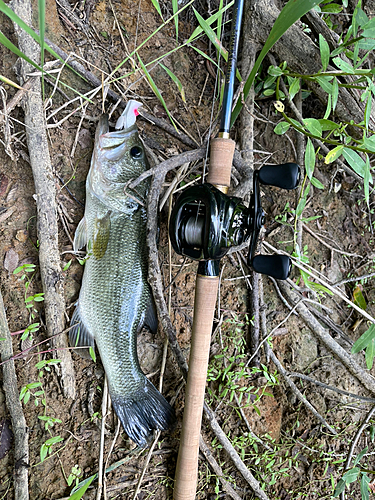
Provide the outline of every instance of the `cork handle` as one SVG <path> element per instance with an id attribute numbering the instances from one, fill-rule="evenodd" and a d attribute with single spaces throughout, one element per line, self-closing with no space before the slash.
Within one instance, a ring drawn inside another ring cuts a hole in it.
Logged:
<path id="1" fill-rule="evenodd" d="M 224 138 L 215 138 L 211 140 L 210 147 L 210 166 L 207 181 L 208 182 L 216 186 L 222 186 L 229 187 L 230 185 L 231 170 L 235 146 L 235 141 Z"/>
<path id="2" fill-rule="evenodd" d="M 176 479 L 173 496 L 174 500 L 194 500 L 196 493 L 198 466 L 199 440 L 206 382 L 211 336 L 213 319 L 218 289 L 219 278 L 198 275 L 196 283 L 193 324 L 188 376 L 186 388 L 185 405 L 181 438 L 176 470 Z"/>

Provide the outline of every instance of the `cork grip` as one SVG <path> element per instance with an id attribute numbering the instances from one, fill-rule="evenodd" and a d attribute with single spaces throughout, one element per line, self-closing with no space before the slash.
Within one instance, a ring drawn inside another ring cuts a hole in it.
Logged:
<path id="1" fill-rule="evenodd" d="M 213 318 L 217 296 L 219 277 L 209 277 L 197 275 L 194 308 L 194 319 L 193 323 L 188 376 L 186 388 L 185 403 L 181 438 L 176 470 L 176 479 L 173 496 L 174 500 L 194 500 L 196 494 L 198 463 L 199 441 L 207 372 L 211 337 Z"/>
<path id="2" fill-rule="evenodd" d="M 215 138 L 211 140 L 210 147 L 210 165 L 209 172 L 207 176 L 207 182 L 208 182 L 216 186 L 230 186 L 231 169 L 232 165 L 235 146 L 235 141 L 225 138 Z"/>

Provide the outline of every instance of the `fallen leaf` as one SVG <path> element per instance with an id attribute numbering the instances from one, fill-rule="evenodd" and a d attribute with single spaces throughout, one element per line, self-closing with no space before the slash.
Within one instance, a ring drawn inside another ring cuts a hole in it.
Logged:
<path id="1" fill-rule="evenodd" d="M 14 249 L 15 248 L 12 248 L 6 252 L 4 260 L 4 268 L 11 274 L 17 267 L 19 261 L 19 257 L 17 253 Z"/>
<path id="2" fill-rule="evenodd" d="M 0 459 L 4 458 L 8 452 L 10 450 L 13 438 L 13 433 L 11 429 L 10 428 L 10 424 L 9 420 L 5 419 L 1 421 L 0 422 Z"/>

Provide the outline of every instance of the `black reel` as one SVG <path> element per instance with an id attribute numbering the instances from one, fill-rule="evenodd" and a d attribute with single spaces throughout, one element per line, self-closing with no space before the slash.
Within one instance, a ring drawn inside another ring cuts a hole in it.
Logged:
<path id="1" fill-rule="evenodd" d="M 282 255 L 255 255 L 259 233 L 265 221 L 265 214 L 261 207 L 260 190 L 259 184 L 270 185 L 289 190 L 297 188 L 300 175 L 300 167 L 293 162 L 280 165 L 274 166 L 265 166 L 254 172 L 253 183 L 253 191 L 250 202 L 250 207 L 246 207 L 239 198 L 227 196 L 211 184 L 207 183 L 189 188 L 180 196 L 175 204 L 171 214 L 169 231 L 172 245 L 176 253 L 201 261 L 219 261 L 228 251 L 231 247 L 239 245 L 250 238 L 248 263 L 256 272 L 266 274 L 277 279 L 286 279 L 290 273 L 291 263 L 289 257 Z M 212 266 L 217 270 L 219 266 Z"/>

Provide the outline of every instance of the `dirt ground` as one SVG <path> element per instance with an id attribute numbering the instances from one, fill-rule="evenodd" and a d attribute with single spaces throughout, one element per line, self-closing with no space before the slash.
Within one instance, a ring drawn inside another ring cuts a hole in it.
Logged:
<path id="1" fill-rule="evenodd" d="M 342 473 L 352 439 L 370 409 L 370 404 L 317 386 L 301 379 L 293 379 L 302 393 L 336 431 L 335 437 L 297 399 L 262 349 L 260 371 L 248 369 L 245 376 L 235 380 L 241 364 L 249 358 L 248 344 L 252 312 L 249 300 L 249 272 L 239 252 L 223 259 L 220 289 L 220 303 L 212 341 L 206 401 L 242 459 L 271 500 L 329 498 Z M 67 499 L 75 483 L 98 472 L 102 394 L 105 375 L 101 365 L 73 354 L 78 397 L 73 401 L 64 398 L 58 376 L 52 366 L 36 367 L 37 362 L 57 358 L 48 351 L 48 341 L 15 363 L 19 390 L 37 381 L 24 408 L 29 434 L 30 456 L 30 500 Z M 22 332 L 31 323 L 42 323 L 39 331 L 33 334 L 33 345 L 45 340 L 43 302 L 34 302 L 34 319 L 25 299 L 42 291 L 38 266 L 38 242 L 33 180 L 25 138 L 22 107 L 16 107 L 10 115 L 10 137 L 2 129 L 0 151 L 0 271 L 1 286 L 15 354 L 31 345 L 21 341 Z M 366 208 L 363 191 L 350 176 L 334 166 L 318 162 L 316 176 L 326 188 L 311 190 L 304 217 L 318 216 L 303 233 L 303 244 L 311 265 L 332 283 L 374 272 L 375 257 L 372 215 Z M 61 257 L 68 322 L 79 293 L 83 268 L 71 251 L 75 229 L 83 214 L 86 176 L 89 168 L 97 119 L 102 109 L 102 99 L 97 97 L 89 105 L 82 121 L 80 111 L 67 117 L 78 105 L 74 102 L 50 118 L 51 113 L 73 98 L 73 91 L 61 85 L 46 104 L 49 144 L 58 195 Z M 86 28 L 76 26 L 60 3 L 47 0 L 46 36 L 68 53 L 73 51 L 96 77 L 111 72 L 122 59 L 156 30 L 162 21 L 150 0 L 135 2 L 127 0 L 72 2 L 70 6 Z M 162 62 L 179 78 L 185 90 L 186 102 L 164 69 L 156 64 L 150 72 L 177 124 L 200 145 L 208 130 L 215 87 L 214 68 L 189 46 L 173 51 L 177 45 L 174 22 L 170 22 L 142 47 L 139 53 L 145 63 L 171 51 Z M 370 397 L 370 393 L 341 364 L 295 314 L 282 323 L 289 313 L 272 281 L 265 277 L 263 281 L 268 331 L 275 330 L 271 338 L 272 349 L 287 371 L 302 373 L 344 391 Z M 168 352 L 163 388 L 166 399 L 174 401 L 178 424 L 172 431 L 163 433 L 152 455 L 136 499 L 171 499 L 184 404 L 183 378 L 172 353 Z M 174 280 L 171 289 L 171 315 L 183 353 L 188 357 L 197 263 L 186 261 L 181 271 L 182 258 L 173 253 L 170 268 L 167 229 L 168 206 L 161 211 L 159 252 L 164 284 L 168 286 L 170 269 Z M 108 498 L 132 499 L 148 450 L 134 453 L 134 445 L 121 430 L 108 460 L 108 466 L 123 460 L 121 465 L 107 473 Z M 367 327 L 365 322 L 337 296 L 321 296 L 304 291 L 305 297 L 321 303 L 324 313 L 343 333 L 329 329 L 333 337 L 348 351 Z M 267 242 L 286 251 L 294 239 L 290 228 L 275 222 L 288 203 L 293 207 L 296 201 L 294 192 L 282 193 L 274 188 L 263 187 L 262 199 L 267 216 Z M 271 124 L 255 120 L 255 164 L 297 161 L 290 143 L 285 136 L 275 136 Z M 140 99 L 148 112 L 167 121 L 167 114 L 140 71 L 117 82 L 113 88 L 126 99 Z M 142 139 L 160 161 L 188 149 L 186 145 L 140 117 L 138 125 Z M 145 330 L 139 336 L 138 352 L 143 371 L 158 385 L 164 340 L 161 329 L 155 336 Z M 242 499 L 254 498 L 253 493 L 204 421 L 202 433 L 228 481 Z M 229 498 L 202 455 L 199 464 L 198 499 Z M 0 459 L 0 498 L 13 498 L 13 449 Z M 367 446 L 370 450 L 361 463 L 363 469 L 374 471 L 373 427 L 366 427 L 354 451 L 354 457 Z M 0 44 L 0 74 L 16 82 L 15 57 Z M 369 314 L 375 315 L 375 291 L 372 278 L 360 283 Z M 188 38 L 197 25 L 190 13 L 180 20 L 178 45 Z M 65 69 L 61 79 L 84 94 L 92 87 Z M 107 419 L 105 447 L 107 455 L 115 435 L 117 420 L 112 411 Z M 257 101 L 259 111 L 271 121 L 276 121 L 272 97 Z M 11 22 L 0 14 L 1 31 L 17 44 Z M 35 264 L 35 271 L 23 279 L 12 271 L 23 264 Z M 61 437 L 41 463 L 40 453 L 47 439 Z M 8 417 L 5 398 L 0 386 L 0 424 Z M 2 85 L 3 106 L 17 91 L 9 85 Z M 202 52 L 215 53 L 206 38 L 201 38 L 197 46 Z M 358 481 L 353 484 L 346 498 L 361 499 Z M 356 281 L 341 287 L 351 300 Z M 83 498 L 95 499 L 96 481 Z M 132 70 L 132 62 L 127 62 L 118 72 L 123 75 Z M 363 352 L 354 357 L 361 366 L 366 367 Z M 172 6 L 162 7 L 165 20 L 171 15 Z M 237 405 L 241 389 L 248 404 Z M 54 87 L 46 81 L 46 97 L 51 95 Z M 254 440 L 246 424 L 267 446 Z M 110 112 L 114 104 L 108 98 L 103 106 Z M 298 284 L 299 272 L 294 268 L 291 279 Z M 318 112 L 313 97 L 306 107 Z M 207 15 L 207 6 L 199 4 L 195 8 Z M 55 419 L 46 430 L 45 416 Z M 222 375 L 227 366 L 231 382 Z"/>

